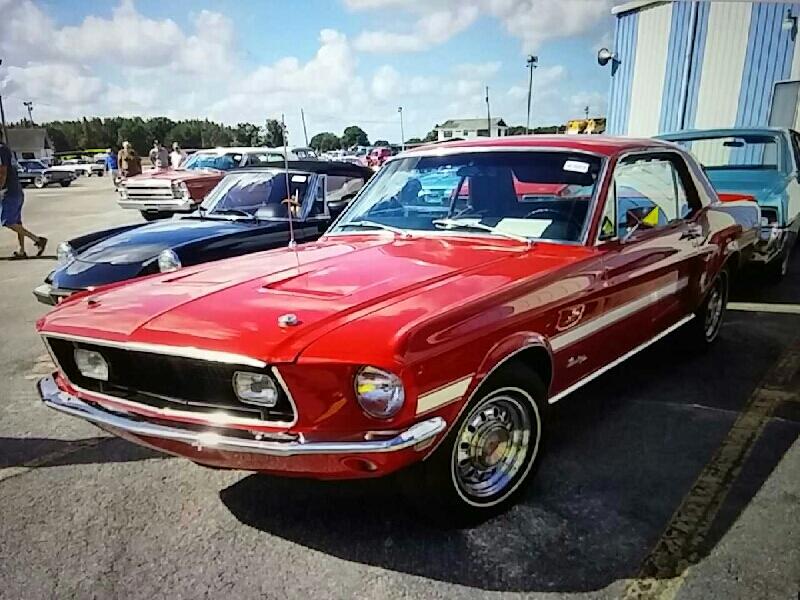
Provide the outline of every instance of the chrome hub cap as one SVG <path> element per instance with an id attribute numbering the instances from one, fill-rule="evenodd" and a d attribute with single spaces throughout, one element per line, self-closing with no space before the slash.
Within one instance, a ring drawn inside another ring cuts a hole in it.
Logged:
<path id="1" fill-rule="evenodd" d="M 476 407 L 469 415 L 461 427 L 453 453 L 455 481 L 463 495 L 475 499 L 488 498 L 501 493 L 509 487 L 526 463 L 532 433 L 531 428 L 530 409 L 526 409 L 522 402 L 511 395 L 502 394 L 494 397 Z M 533 432 L 538 438 L 538 429 Z"/>
<path id="2" fill-rule="evenodd" d="M 710 294 L 707 307 L 704 326 L 706 338 L 710 340 L 714 338 L 721 323 L 724 306 L 724 299 L 722 289 L 723 285 L 721 281 L 717 281 L 714 286 Z"/>

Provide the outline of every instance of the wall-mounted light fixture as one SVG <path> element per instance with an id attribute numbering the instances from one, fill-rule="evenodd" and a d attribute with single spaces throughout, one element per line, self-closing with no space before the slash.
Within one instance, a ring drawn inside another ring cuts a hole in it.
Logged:
<path id="1" fill-rule="evenodd" d="M 798 30 L 798 17 L 792 13 L 792 9 L 791 8 L 787 10 L 786 15 L 782 22 L 782 29 L 785 31 L 789 31 L 791 36 L 791 40 L 795 40 Z"/>
<path id="2" fill-rule="evenodd" d="M 605 66 L 610 61 L 619 62 L 619 60 L 616 53 L 611 51 L 606 48 L 601 48 L 597 54 L 597 61 L 600 66 Z"/>

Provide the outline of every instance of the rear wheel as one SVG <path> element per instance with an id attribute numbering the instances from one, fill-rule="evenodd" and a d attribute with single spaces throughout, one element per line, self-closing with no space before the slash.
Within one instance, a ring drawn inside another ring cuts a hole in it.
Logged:
<path id="1" fill-rule="evenodd" d="M 69 180 L 63 180 L 59 182 L 62 187 L 69 187 L 71 183 L 71 181 Z"/>
<path id="2" fill-rule="evenodd" d="M 702 304 L 695 312 L 695 318 L 686 327 L 687 341 L 692 347 L 701 349 L 709 347 L 718 337 L 724 317 L 728 298 L 729 275 L 727 270 L 723 270 L 715 278 Z"/>
<path id="3" fill-rule="evenodd" d="M 36 178 L 35 176 L 33 183 L 36 188 L 39 189 L 46 187 L 46 183 L 43 177 L 41 176 L 37 176 Z"/>
<path id="4" fill-rule="evenodd" d="M 500 368 L 480 387 L 445 438 L 431 456 L 400 474 L 400 482 L 405 494 L 421 514 L 436 524 L 460 527 L 474 525 L 509 508 L 533 471 L 541 448 L 544 409 L 546 405 L 546 391 L 541 379 L 535 372 L 518 363 Z"/>

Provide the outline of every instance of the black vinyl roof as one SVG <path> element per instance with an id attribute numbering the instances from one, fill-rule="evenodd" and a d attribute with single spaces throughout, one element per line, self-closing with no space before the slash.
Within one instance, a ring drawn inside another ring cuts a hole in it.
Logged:
<path id="1" fill-rule="evenodd" d="M 374 174 L 373 170 L 367 167 L 344 162 L 312 160 L 305 161 L 287 161 L 289 171 L 333 175 L 337 175 L 357 177 L 367 180 Z M 280 162 L 276 162 L 271 164 L 240 168 L 229 172 L 243 172 L 284 170 L 284 163 Z"/>

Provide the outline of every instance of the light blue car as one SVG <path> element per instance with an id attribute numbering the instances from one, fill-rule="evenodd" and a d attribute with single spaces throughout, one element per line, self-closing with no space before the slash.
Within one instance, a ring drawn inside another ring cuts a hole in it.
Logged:
<path id="1" fill-rule="evenodd" d="M 741 128 L 690 130 L 662 135 L 657 137 L 676 143 L 689 150 L 703 166 L 710 182 L 718 192 L 748 194 L 754 196 L 761 209 L 761 235 L 750 260 L 764 266 L 774 278 L 780 279 L 787 273 L 790 256 L 800 229 L 800 134 L 790 129 L 765 128 Z"/>

